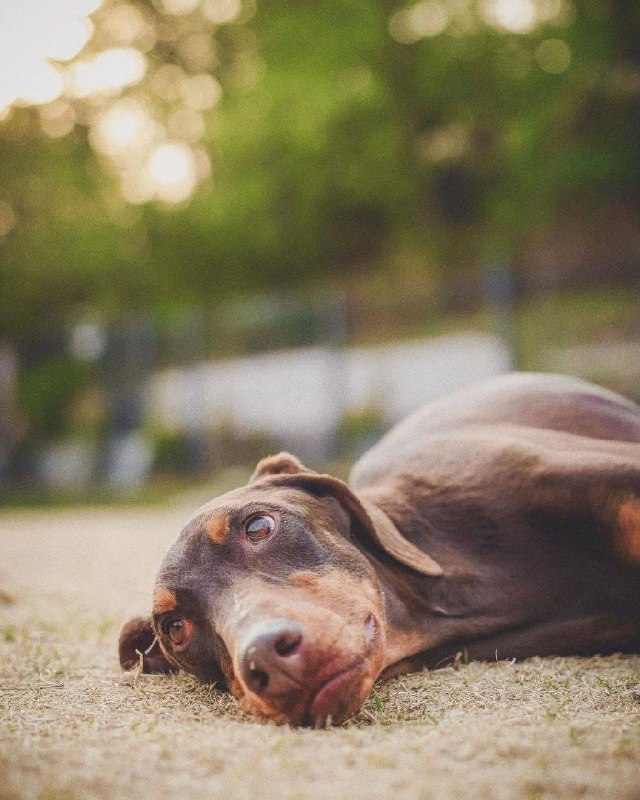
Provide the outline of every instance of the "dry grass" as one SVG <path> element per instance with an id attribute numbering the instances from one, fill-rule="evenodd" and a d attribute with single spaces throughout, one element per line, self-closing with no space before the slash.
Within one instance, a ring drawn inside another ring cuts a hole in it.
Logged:
<path id="1" fill-rule="evenodd" d="M 358 716 L 341 728 L 323 731 L 293 730 L 245 718 L 231 697 L 186 676 L 167 677 L 123 675 L 116 664 L 115 642 L 120 624 L 129 615 L 146 609 L 155 565 L 187 510 L 16 513 L 0 515 L 0 731 L 0 797 L 45 800 L 136 798 L 322 798 L 493 798 L 640 798 L 640 656 L 579 659 L 534 659 L 522 663 L 472 664 L 404 677 L 378 687 Z"/>

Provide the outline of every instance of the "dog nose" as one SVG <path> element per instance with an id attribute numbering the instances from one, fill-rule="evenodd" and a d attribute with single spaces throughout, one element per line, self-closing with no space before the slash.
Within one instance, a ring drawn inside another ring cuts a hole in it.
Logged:
<path id="1" fill-rule="evenodd" d="M 256 694 L 266 699 L 288 692 L 302 684 L 304 666 L 303 651 L 303 632 L 298 624 L 290 620 L 280 619 L 261 626 L 254 634 L 246 646 L 241 659 L 242 676 L 249 689 Z"/>

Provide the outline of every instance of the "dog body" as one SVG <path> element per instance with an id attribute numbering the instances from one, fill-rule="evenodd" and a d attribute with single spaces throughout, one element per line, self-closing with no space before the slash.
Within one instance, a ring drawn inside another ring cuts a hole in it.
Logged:
<path id="1" fill-rule="evenodd" d="M 157 578 L 152 621 L 134 620 L 123 629 L 120 645 L 121 664 L 130 668 L 158 636 L 158 645 L 145 655 L 144 666 L 149 672 L 180 668 L 224 684 L 252 711 L 296 724 L 343 720 L 361 705 L 377 677 L 446 663 L 459 652 L 482 659 L 640 650 L 640 409 L 617 395 L 577 380 L 554 375 L 512 374 L 431 403 L 394 428 L 354 466 L 349 484 L 307 469 L 286 453 L 261 461 L 248 485 L 215 500 L 194 514 L 168 553 Z"/>
<path id="2" fill-rule="evenodd" d="M 384 509 L 404 535 L 443 567 L 444 581 L 419 580 L 418 590 L 429 606 L 429 613 L 411 622 L 410 631 L 423 630 L 426 646 L 415 662 L 432 666 L 465 647 L 471 657 L 483 659 L 603 652 L 639 647 L 640 643 L 640 527 L 630 521 L 640 509 L 640 446 L 626 443 L 640 443 L 640 409 L 613 393 L 560 375 L 512 374 L 425 406 L 390 432 L 355 465 L 349 481 L 358 494 Z"/>

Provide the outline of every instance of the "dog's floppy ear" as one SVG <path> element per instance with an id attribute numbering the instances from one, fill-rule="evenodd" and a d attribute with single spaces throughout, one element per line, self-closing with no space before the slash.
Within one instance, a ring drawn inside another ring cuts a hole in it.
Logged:
<path id="1" fill-rule="evenodd" d="M 273 456 L 268 456 L 259 461 L 252 475 L 249 479 L 249 483 L 253 483 L 263 478 L 267 478 L 272 475 L 296 475 L 301 472 L 313 475 L 317 475 L 317 473 L 307 468 L 300 459 L 284 451 Z"/>
<path id="2" fill-rule="evenodd" d="M 249 481 L 251 483 L 266 477 L 274 475 L 304 473 L 311 472 L 302 463 L 298 458 L 287 452 L 280 452 L 278 454 L 264 458 L 259 461 Z"/>
<path id="3" fill-rule="evenodd" d="M 142 653 L 143 673 L 167 673 L 177 671 L 175 667 L 168 661 L 160 648 L 153 631 L 150 619 L 137 617 L 132 619 L 123 626 L 119 639 L 119 658 L 122 669 L 131 670 L 138 666 Z"/>
<path id="4" fill-rule="evenodd" d="M 402 536 L 395 525 L 383 511 L 373 504 L 358 497 L 343 481 L 328 475 L 317 473 L 308 469 L 296 458 L 287 453 L 281 453 L 276 456 L 264 459 L 259 463 L 250 482 L 268 478 L 273 485 L 286 486 L 303 489 L 317 496 L 329 496 L 337 500 L 350 516 L 354 533 L 360 540 L 372 542 L 397 561 L 424 575 L 439 576 L 443 574 L 443 569 L 437 562 Z"/>

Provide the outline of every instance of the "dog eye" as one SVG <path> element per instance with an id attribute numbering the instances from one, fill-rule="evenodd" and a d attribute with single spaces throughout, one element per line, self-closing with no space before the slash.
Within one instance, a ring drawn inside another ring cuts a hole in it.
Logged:
<path id="1" fill-rule="evenodd" d="M 252 542 L 260 542 L 267 538 L 273 531 L 275 527 L 275 522 L 272 517 L 265 515 L 261 515 L 252 518 L 247 523 L 245 527 L 245 532 L 248 539 Z"/>
<path id="2" fill-rule="evenodd" d="M 167 622 L 164 629 L 166 634 L 174 645 L 181 647 L 187 643 L 191 635 L 193 627 L 190 621 L 183 619 L 174 619 Z"/>

